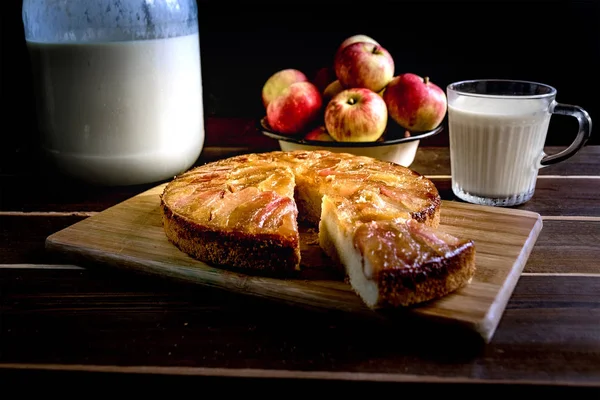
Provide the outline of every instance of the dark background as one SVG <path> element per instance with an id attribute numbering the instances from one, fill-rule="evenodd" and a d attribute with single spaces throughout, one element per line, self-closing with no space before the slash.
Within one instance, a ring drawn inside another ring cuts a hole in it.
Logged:
<path id="1" fill-rule="evenodd" d="M 256 118 L 264 113 L 260 100 L 261 86 L 271 74 L 283 68 L 298 68 L 310 76 L 320 67 L 330 65 L 335 48 L 347 37 L 359 33 L 367 34 L 381 43 L 395 57 L 396 73 L 411 72 L 427 76 L 442 88 L 453 81 L 475 78 L 512 78 L 544 82 L 558 88 L 558 102 L 582 105 L 595 118 L 600 112 L 596 98 L 599 94 L 600 8 L 596 1 L 379 1 L 299 1 L 259 2 L 207 1 L 198 0 L 205 116 Z M 2 123 L 3 149 L 25 148 L 31 144 L 36 124 L 28 58 L 25 45 L 21 17 L 21 0 L 4 0 L 1 7 Z M 554 116 L 550 129 L 547 145 L 567 145 L 576 135 L 577 123 L 570 117 Z M 600 137 L 593 132 L 589 144 L 598 144 Z"/>

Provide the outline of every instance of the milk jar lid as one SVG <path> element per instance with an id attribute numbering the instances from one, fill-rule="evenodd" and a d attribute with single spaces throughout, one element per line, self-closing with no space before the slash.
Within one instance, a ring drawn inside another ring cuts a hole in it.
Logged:
<path id="1" fill-rule="evenodd" d="M 35 42 L 62 43 L 122 41 L 158 39 L 188 35 L 198 33 L 197 6 L 196 0 L 31 0 L 23 0 L 22 15 L 26 40 Z"/>

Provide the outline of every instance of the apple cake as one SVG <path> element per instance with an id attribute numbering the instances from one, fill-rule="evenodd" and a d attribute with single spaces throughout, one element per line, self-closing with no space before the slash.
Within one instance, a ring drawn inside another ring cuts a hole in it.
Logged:
<path id="1" fill-rule="evenodd" d="M 421 174 L 396 164 L 362 156 L 324 151 L 276 151 L 237 156 L 196 167 L 176 177 L 166 185 L 160 197 L 163 225 L 167 238 L 182 251 L 207 264 L 280 274 L 284 274 L 299 270 L 301 266 L 299 220 L 306 220 L 318 228 L 319 245 L 335 264 L 344 270 L 353 289 L 369 308 L 406 306 L 441 297 L 465 285 L 473 276 L 475 269 L 475 249 L 473 241 L 454 237 L 439 230 L 441 200 L 435 185 Z"/>

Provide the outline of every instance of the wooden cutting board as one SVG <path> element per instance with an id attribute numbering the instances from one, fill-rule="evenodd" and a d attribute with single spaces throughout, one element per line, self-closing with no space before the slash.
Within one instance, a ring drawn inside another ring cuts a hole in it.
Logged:
<path id="1" fill-rule="evenodd" d="M 327 270 L 328 260 L 318 246 L 317 233 L 308 229 L 302 230 L 302 258 L 305 271 L 290 279 L 274 278 L 244 274 L 217 268 L 191 258 L 168 242 L 163 232 L 159 208 L 159 196 L 165 185 L 160 185 L 51 235 L 46 240 L 47 249 L 68 255 L 73 259 L 127 268 L 257 296 L 308 306 L 381 316 L 366 308 L 342 277 L 331 275 Z M 479 206 L 455 201 L 443 201 L 440 229 L 459 237 L 474 239 L 476 246 L 476 261 L 477 271 L 471 283 L 462 289 L 441 299 L 407 310 L 412 316 L 424 317 L 428 320 L 456 323 L 476 332 L 487 342 L 491 339 L 542 227 L 540 214 L 522 210 Z M 384 318 L 401 318 L 405 314 L 380 314 Z"/>

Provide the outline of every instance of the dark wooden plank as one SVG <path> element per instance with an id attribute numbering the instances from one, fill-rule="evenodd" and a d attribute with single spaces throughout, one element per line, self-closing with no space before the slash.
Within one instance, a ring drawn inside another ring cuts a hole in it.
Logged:
<path id="1" fill-rule="evenodd" d="M 600 384 L 600 278 L 521 276 L 493 341 L 485 346 L 457 336 L 440 337 L 435 330 L 425 331 L 406 329 L 405 325 L 377 325 L 336 313 L 322 313 L 160 279 L 107 270 L 60 270 L 0 269 L 3 315 L 0 361 L 4 363 L 34 363 L 100 365 L 145 365 L 178 367 L 247 368 L 266 370 L 291 370 L 344 373 L 349 377 L 357 373 L 391 374 L 417 380 L 426 376 L 464 380 L 507 380 L 517 382 L 569 382 L 573 384 Z"/>
<path id="2" fill-rule="evenodd" d="M 0 211 L 58 211 L 62 212 L 77 211 L 101 211 L 159 184 L 165 181 L 144 184 L 124 186 L 106 186 L 92 185 L 72 180 L 48 170 L 34 172 L 26 170 L 20 173 L 0 175 L 0 186 L 2 190 L 0 200 Z M 233 147 L 229 148 L 206 148 L 194 165 L 198 165 L 226 157 L 245 153 L 249 150 L 244 147 Z"/>
<path id="3" fill-rule="evenodd" d="M 538 180 L 536 189 L 534 195 L 530 201 L 518 207 L 520 209 L 534 211 L 539 213 L 544 216 L 600 216 L 600 179 L 587 179 L 583 178 L 575 179 L 561 179 L 547 178 Z"/>
<path id="4" fill-rule="evenodd" d="M 410 168 L 423 175 L 450 175 L 451 172 L 450 167 L 450 162 L 449 147 L 432 147 L 424 146 L 420 144 L 417 150 L 414 161 L 409 167 Z"/>
<path id="5" fill-rule="evenodd" d="M 578 221 L 544 220 L 541 232 L 524 269 L 524 273 L 563 273 L 600 274 L 600 221 Z"/>
<path id="6" fill-rule="evenodd" d="M 262 151 L 270 150 L 277 150 L 279 147 L 278 141 L 268 137 L 261 133 L 258 129 L 258 119 L 242 118 L 218 118 L 214 117 L 207 119 L 205 126 L 206 132 L 205 147 L 220 147 L 224 148 L 231 147 L 244 147 L 250 149 L 258 149 Z"/>
<path id="7" fill-rule="evenodd" d="M 0 184 L 3 188 L 0 206 L 1 211 L 101 211 L 162 182 L 131 186 L 105 187 L 81 184 L 51 173 L 36 176 L 30 172 L 16 175 L 8 174 L 0 176 Z M 534 200 L 544 209 L 551 209 L 553 214 L 564 211 L 572 215 L 596 196 L 598 191 L 596 182 L 588 180 L 580 181 L 582 191 L 571 191 L 571 182 L 554 181 L 548 182 L 548 178 L 541 178 L 538 185 L 539 189 Z M 574 158 L 561 164 L 543 169 L 543 174 L 600 175 L 600 163 L 593 162 L 600 157 L 600 146 L 590 146 Z M 412 168 L 421 173 L 429 175 L 449 175 L 449 167 L 448 148 L 422 148 L 418 153 Z M 226 148 L 207 147 L 195 165 L 230 156 L 252 151 L 243 144 L 241 146 Z M 449 179 L 435 180 L 446 198 L 454 198 L 451 193 Z M 564 199 L 575 200 L 579 203 L 573 208 L 570 203 L 565 203 Z M 270 150 L 264 147 L 256 147 L 257 151 Z"/>
<path id="8" fill-rule="evenodd" d="M 302 377 L 267 379 L 263 377 L 227 377 L 208 375 L 196 375 L 185 370 L 182 374 L 174 374 L 171 367 L 166 372 L 146 369 L 139 372 L 94 372 L 69 370 L 68 366 L 63 370 L 24 369 L 0 370 L 4 390 L 18 389 L 20 394 L 53 390 L 64 392 L 66 388 L 73 388 L 73 382 L 77 382 L 78 387 L 91 387 L 96 395 L 114 395 L 114 388 L 129 388 L 139 396 L 149 395 L 155 396 L 159 393 L 172 393 L 174 387 L 180 392 L 210 392 L 216 391 L 222 396 L 246 396 L 250 393 L 260 393 L 263 398 L 265 394 L 292 393 L 299 397 L 309 397 L 321 392 L 335 392 L 336 397 L 356 397 L 357 393 L 381 393 L 417 391 L 420 397 L 430 398 L 442 394 L 447 397 L 452 396 L 485 397 L 493 393 L 498 396 L 515 396 L 533 398 L 540 398 L 548 396 L 571 396 L 594 399 L 600 394 L 600 388 L 592 386 L 575 386 L 554 382 L 547 384 L 507 384 L 503 382 L 470 382 L 466 383 L 444 382 L 389 382 L 378 379 L 368 380 L 368 376 L 360 380 L 350 380 L 334 377 L 326 379 L 309 379 Z"/>
<path id="9" fill-rule="evenodd" d="M 213 149 L 235 149 L 241 149 L 245 152 L 279 150 L 278 141 L 263 135 L 258 131 L 256 120 L 241 117 L 207 117 L 205 123 L 205 150 L 201 156 L 199 162 L 212 160 Z M 436 175 L 450 175 L 449 149 L 447 143 L 447 131 L 444 130 L 433 139 L 427 139 L 422 141 L 416 157 L 411 167 L 420 173 Z M 562 163 L 540 170 L 540 175 L 600 175 L 600 163 L 596 162 L 600 154 L 600 145 L 590 145 L 583 148 L 577 155 Z M 0 162 L 0 170 L 3 175 L 10 175 L 35 174 L 48 172 L 43 160 L 43 156 L 33 147 L 27 148 L 16 148 L 12 151 L 7 153 Z M 546 153 L 552 154 L 565 148 L 551 145 L 545 148 Z"/>
<path id="10" fill-rule="evenodd" d="M 0 176 L 0 185 L 2 185 L 2 202 L 0 206 L 0 211 L 51 211 L 64 212 L 77 211 L 88 212 L 101 211 L 113 205 L 125 200 L 156 185 L 149 184 L 129 186 L 107 187 L 88 185 L 83 184 L 55 176 L 50 176 L 34 178 L 25 175 L 23 176 Z"/>
<path id="11" fill-rule="evenodd" d="M 248 118 L 222 117 L 212 117 L 208 116 L 205 120 L 205 148 L 241 148 L 263 151 L 278 149 L 278 142 L 260 133 L 257 128 L 256 120 Z M 9 141 L 6 146 L 1 148 L 0 171 L 1 175 L 19 175 L 54 174 L 54 171 L 49 170 L 44 156 L 33 139 L 21 145 L 14 145 Z M 24 135 L 32 139 L 39 133 L 35 132 L 28 132 Z M 202 154 L 200 160 L 206 155 Z"/>
<path id="12" fill-rule="evenodd" d="M 582 149 L 573 157 L 561 163 L 544 168 L 539 171 L 540 176 L 555 175 L 579 175 L 600 176 L 600 146 L 587 146 Z M 410 168 L 425 175 L 450 175 L 450 158 L 449 147 L 434 147 L 422 145 L 418 150 L 414 161 Z M 553 154 L 565 148 L 562 147 L 550 146 L 545 148 L 546 154 Z"/>
<path id="13" fill-rule="evenodd" d="M 0 215 L 0 264 L 23 263 L 37 263 L 44 264 L 53 263 L 55 259 L 44 247 L 44 243 L 47 236 L 81 220 L 86 217 L 78 216 L 14 216 Z"/>
<path id="14" fill-rule="evenodd" d="M 524 269 L 524 273 L 600 273 L 600 245 L 600 221 L 577 221 L 543 220 L 543 228 Z M 68 226 L 86 217 L 80 216 L 6 216 L 0 216 L 0 264 L 20 263 L 35 263 L 46 264 L 60 262 L 44 249 L 44 242 L 47 236 Z"/>
<path id="15" fill-rule="evenodd" d="M 19 177 L 5 176 L 0 178 L 0 182 L 3 186 L 2 204 L 0 210 L 5 211 L 60 211 L 64 212 L 75 211 L 101 211 L 138 194 L 156 185 L 151 184 L 117 187 L 103 187 L 77 184 L 64 180 L 54 180 L 50 179 L 33 185 Z M 600 203 L 596 199 L 600 198 L 600 180 L 588 178 L 567 179 L 563 178 L 539 178 L 536 192 L 532 200 L 519 208 L 538 212 L 543 215 L 592 216 L 600 216 Z M 451 190 L 451 183 L 450 178 L 432 178 L 444 200 L 457 200 Z M 238 149 L 238 153 L 244 151 Z"/>
<path id="16" fill-rule="evenodd" d="M 596 176 L 600 175 L 600 163 L 597 161 L 600 156 L 600 146 L 596 145 L 590 145 L 582 148 L 579 152 L 569 159 L 561 163 L 556 164 L 543 168 L 539 172 L 540 175 L 559 175 L 563 176 L 568 175 L 583 175 Z M 544 151 L 548 154 L 554 154 L 566 148 L 564 147 L 547 147 Z"/>
<path id="17" fill-rule="evenodd" d="M 586 178 L 540 178 L 537 182 L 537 186 L 534 195 L 530 201 L 514 208 L 537 212 L 543 216 L 591 216 L 596 217 L 600 215 L 600 179 Z M 450 178 L 434 178 L 432 180 L 438 189 L 443 200 L 450 200 L 463 201 L 456 197 L 452 191 Z"/>

